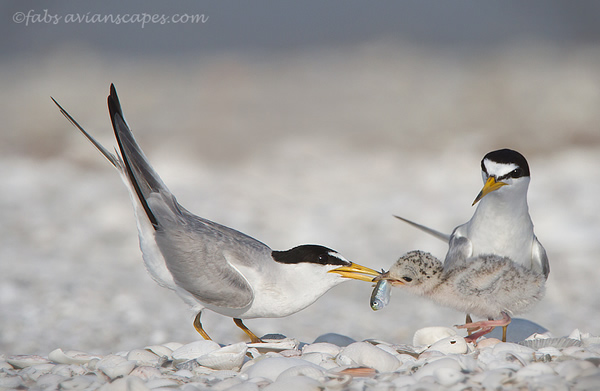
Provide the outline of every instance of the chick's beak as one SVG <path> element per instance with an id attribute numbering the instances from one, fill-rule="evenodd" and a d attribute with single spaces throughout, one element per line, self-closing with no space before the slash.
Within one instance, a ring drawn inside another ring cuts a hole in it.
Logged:
<path id="1" fill-rule="evenodd" d="M 472 206 L 476 204 L 478 202 L 486 195 L 496 190 L 505 185 L 507 184 L 501 181 L 497 182 L 495 178 L 491 176 L 487 180 L 479 194 L 477 196 L 472 205 Z"/>
<path id="2" fill-rule="evenodd" d="M 351 263 L 350 265 L 336 268 L 329 271 L 331 273 L 335 273 L 339 274 L 343 277 L 348 278 L 355 279 L 368 282 L 372 282 L 376 277 L 380 276 L 381 273 L 374 270 L 361 265 L 355 263 Z"/>

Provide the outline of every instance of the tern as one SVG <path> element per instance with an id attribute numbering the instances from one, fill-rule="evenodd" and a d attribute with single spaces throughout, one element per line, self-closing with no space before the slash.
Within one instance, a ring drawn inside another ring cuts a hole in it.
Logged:
<path id="1" fill-rule="evenodd" d="M 530 181 L 530 169 L 527 161 L 521 153 L 510 149 L 499 149 L 486 154 L 481 161 L 481 172 L 484 185 L 472 205 L 478 204 L 471 220 L 457 227 L 448 235 L 399 216 L 394 216 L 450 244 L 444 262 L 444 270 L 449 269 L 483 255 L 492 255 L 502 258 L 507 257 L 515 263 L 542 275 L 547 279 L 550 269 L 546 251 L 534 233 L 534 226 L 528 210 L 527 194 Z M 467 323 L 471 323 L 471 318 L 467 314 Z"/>
<path id="2" fill-rule="evenodd" d="M 242 319 L 284 317 L 304 309 L 333 287 L 349 279 L 356 279 L 370 282 L 380 273 L 349 261 L 336 251 L 320 245 L 301 245 L 285 251 L 275 251 L 265 244 L 241 232 L 195 215 L 180 205 L 147 160 L 125 120 L 115 87 L 111 83 L 108 108 L 118 147 L 111 153 L 82 128 L 68 112 L 53 98 L 60 111 L 99 151 L 119 172 L 128 188 L 134 208 L 143 260 L 149 273 L 158 284 L 174 291 L 197 313 L 193 325 L 205 340 L 210 338 L 203 328 L 200 319 L 203 310 L 207 309 L 234 319 L 235 324 L 243 330 L 254 343 L 262 341 L 244 325 Z"/>
<path id="3" fill-rule="evenodd" d="M 502 340 L 506 342 L 506 328 L 511 321 L 511 314 L 526 311 L 544 297 L 546 278 L 543 274 L 512 261 L 510 258 L 493 255 L 481 255 L 469 258 L 467 262 L 460 263 L 448 268 L 432 255 L 421 251 L 412 251 L 399 258 L 389 271 L 374 279 L 379 283 L 388 281 L 394 286 L 401 286 L 414 294 L 426 297 L 442 305 L 472 314 L 489 318 L 487 321 L 471 322 L 455 327 L 478 331 L 466 338 L 474 342 L 480 337 L 492 331 L 494 327 L 501 326 L 503 330 Z"/>

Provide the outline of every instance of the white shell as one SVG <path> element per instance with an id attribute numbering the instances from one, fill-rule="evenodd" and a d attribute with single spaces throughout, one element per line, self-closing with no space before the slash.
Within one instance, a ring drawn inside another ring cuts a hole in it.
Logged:
<path id="1" fill-rule="evenodd" d="M 309 377 L 301 376 L 294 377 L 290 377 L 279 380 L 263 388 L 263 391 L 320 391 L 323 389 L 320 382 Z"/>
<path id="2" fill-rule="evenodd" d="M 452 337 L 457 335 L 457 332 L 453 329 L 446 327 L 425 327 L 427 328 L 422 328 L 416 331 L 413 337 L 413 344 L 415 347 L 424 346 L 428 346 L 433 344 L 438 341 L 448 337 Z"/>
<path id="3" fill-rule="evenodd" d="M 127 375 L 133 370 L 135 366 L 135 362 L 126 360 L 126 359 L 120 356 L 114 355 L 110 355 L 106 356 L 97 363 L 97 368 L 105 374 L 111 379 L 114 379 L 118 377 Z"/>
<path id="4" fill-rule="evenodd" d="M 172 352 L 171 357 L 177 362 L 181 362 L 191 360 L 203 356 L 212 352 L 216 350 L 220 349 L 220 345 L 213 341 L 207 340 L 199 340 L 182 346 Z"/>
<path id="5" fill-rule="evenodd" d="M 515 376 L 519 379 L 526 379 L 539 376 L 546 375 L 553 375 L 557 373 L 547 364 L 537 362 L 539 363 L 532 363 L 518 370 Z"/>
<path id="6" fill-rule="evenodd" d="M 292 349 L 296 349 L 300 343 L 297 339 L 289 338 L 281 339 L 266 340 L 263 342 L 256 343 L 252 343 L 248 344 L 248 347 L 267 350 L 278 351 Z"/>
<path id="7" fill-rule="evenodd" d="M 324 379 L 324 371 L 318 368 L 313 365 L 306 365 L 300 365 L 289 368 L 285 370 L 277 377 L 277 381 L 290 377 L 300 376 L 304 376 L 309 377 L 316 380 Z"/>
<path id="8" fill-rule="evenodd" d="M 146 364 L 156 365 L 159 361 L 159 356 L 147 350 L 141 349 L 134 349 L 129 352 L 127 356 L 127 360 L 136 362 L 137 365 Z"/>
<path id="9" fill-rule="evenodd" d="M 302 355 L 315 352 L 328 354 L 332 356 L 336 356 L 341 351 L 340 347 L 331 343 L 323 342 L 319 343 L 314 343 L 309 345 L 305 345 L 302 350 Z"/>
<path id="10" fill-rule="evenodd" d="M 427 363 L 421 367 L 418 371 L 413 374 L 414 378 L 418 381 L 424 377 L 431 376 L 436 377 L 436 373 L 442 368 L 447 374 L 448 370 L 458 372 L 462 371 L 462 367 L 458 361 L 452 358 L 448 357 L 444 357 Z"/>
<path id="11" fill-rule="evenodd" d="M 142 365 L 137 367 L 130 372 L 129 376 L 134 376 L 146 381 L 151 379 L 160 377 L 162 375 L 160 370 L 158 368 L 151 366 Z"/>
<path id="12" fill-rule="evenodd" d="M 297 366 L 313 366 L 318 369 L 322 369 L 318 366 L 310 363 L 305 360 L 298 358 L 268 357 L 267 358 L 256 360 L 254 364 L 248 367 L 244 367 L 243 372 L 247 375 L 249 379 L 258 378 L 262 378 L 267 379 L 273 382 L 277 379 L 279 375 L 290 368 Z"/>
<path id="13" fill-rule="evenodd" d="M 98 356 L 90 355 L 84 352 L 74 351 L 70 351 L 64 352 L 59 348 L 49 353 L 48 358 L 50 361 L 61 364 L 86 364 L 93 359 L 99 359 L 102 357 Z"/>
<path id="14" fill-rule="evenodd" d="M 153 345 L 149 346 L 146 346 L 144 349 L 149 351 L 155 354 L 160 357 L 166 356 L 170 358 L 173 351 L 173 350 L 166 346 L 160 345 Z"/>
<path id="15" fill-rule="evenodd" d="M 427 350 L 428 351 L 432 350 L 439 351 L 446 354 L 450 354 L 454 353 L 461 354 L 467 353 L 468 349 L 468 346 L 464 338 L 460 336 L 453 336 L 444 338 L 432 344 Z"/>
<path id="16" fill-rule="evenodd" d="M 401 363 L 395 356 L 367 342 L 355 342 L 344 348 L 339 354 L 337 358 L 339 364 L 344 365 L 351 365 L 366 366 L 375 369 L 380 372 L 391 372 L 397 369 Z"/>
<path id="17" fill-rule="evenodd" d="M 561 349 L 572 346 L 576 346 L 578 347 L 583 346 L 582 342 L 576 339 L 561 337 L 563 338 L 552 338 L 534 339 L 530 339 L 519 342 L 519 345 L 529 347 L 536 350 L 547 347 L 553 347 L 559 349 Z"/>
<path id="18" fill-rule="evenodd" d="M 6 361 L 14 367 L 17 368 L 24 368 L 36 365 L 51 363 L 48 359 L 37 355 L 14 355 L 6 358 Z"/>
<path id="19" fill-rule="evenodd" d="M 242 365 L 244 361 L 248 347 L 244 342 L 229 345 L 199 357 L 195 360 L 201 365 L 212 369 L 221 370 L 239 369 Z"/>

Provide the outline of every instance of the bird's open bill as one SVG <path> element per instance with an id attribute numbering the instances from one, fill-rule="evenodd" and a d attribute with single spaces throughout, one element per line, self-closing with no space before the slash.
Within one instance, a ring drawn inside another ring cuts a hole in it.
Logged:
<path id="1" fill-rule="evenodd" d="M 340 267 L 329 271 L 331 273 L 335 273 L 339 274 L 343 277 L 348 278 L 360 280 L 368 282 L 372 282 L 374 278 L 379 276 L 381 274 L 374 270 L 358 264 L 352 263 L 351 265 L 347 266 Z"/>
<path id="2" fill-rule="evenodd" d="M 506 185 L 506 183 L 499 181 L 497 182 L 495 178 L 491 176 L 487 179 L 487 180 L 479 194 L 477 196 L 472 205 L 474 205 L 479 201 L 486 195 L 496 190 L 505 185 Z"/>
<path id="3" fill-rule="evenodd" d="M 373 279 L 373 282 L 377 282 L 381 280 L 387 280 L 393 286 L 404 285 L 405 283 L 401 280 L 396 279 L 392 278 L 389 277 L 389 270 L 388 272 L 380 273 L 379 276 L 378 276 Z"/>

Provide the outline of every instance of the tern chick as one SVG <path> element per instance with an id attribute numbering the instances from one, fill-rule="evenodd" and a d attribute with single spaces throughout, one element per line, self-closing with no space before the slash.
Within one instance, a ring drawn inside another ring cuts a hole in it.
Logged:
<path id="1" fill-rule="evenodd" d="M 180 205 L 147 160 L 125 120 L 115 88 L 112 84 L 108 101 L 109 112 L 118 147 L 113 155 L 88 133 L 53 99 L 63 115 L 82 133 L 119 172 L 128 188 L 133 203 L 138 229 L 140 246 L 146 268 L 157 283 L 174 291 L 197 312 L 194 322 L 195 329 L 206 339 L 210 339 L 200 323 L 201 311 L 206 308 L 223 315 L 234 318 L 235 323 L 255 342 L 261 342 L 243 323 L 241 319 L 282 317 L 298 312 L 311 304 L 331 288 L 351 278 L 371 282 L 378 272 L 348 261 L 336 251 L 320 245 L 301 245 L 285 251 L 274 251 L 265 244 L 243 233 L 195 215 Z"/>
<path id="2" fill-rule="evenodd" d="M 544 297 L 546 279 L 543 273 L 525 267 L 508 258 L 494 255 L 481 255 L 469 258 L 467 262 L 458 264 L 451 268 L 445 269 L 441 261 L 428 253 L 420 251 L 411 251 L 401 257 L 389 270 L 374 280 L 387 280 L 394 286 L 401 286 L 416 295 L 426 297 L 441 305 L 489 319 L 488 321 L 469 323 L 457 327 L 480 331 L 467 337 L 473 341 L 488 333 L 496 326 L 503 326 L 503 340 L 506 341 L 506 327 L 511 321 L 511 314 L 525 312 Z"/>

